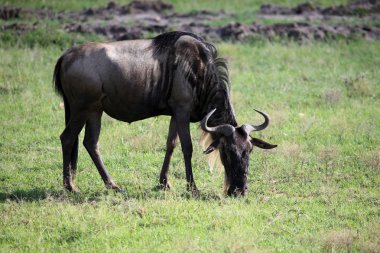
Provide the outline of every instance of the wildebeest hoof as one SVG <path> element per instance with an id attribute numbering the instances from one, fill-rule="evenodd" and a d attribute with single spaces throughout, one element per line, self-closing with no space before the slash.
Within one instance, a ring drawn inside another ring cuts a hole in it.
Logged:
<path id="1" fill-rule="evenodd" d="M 111 189 L 117 192 L 123 192 L 123 189 L 119 187 L 119 186 L 112 182 L 111 183 L 107 183 L 106 186 L 108 189 Z"/>
<path id="2" fill-rule="evenodd" d="M 193 198 L 198 199 L 200 198 L 200 191 L 198 189 L 194 189 L 193 188 L 192 193 Z"/>
<path id="3" fill-rule="evenodd" d="M 76 193 L 78 194 L 80 193 L 78 189 L 75 185 L 71 184 L 68 184 L 64 186 L 67 191 L 72 193 Z"/>
<path id="4" fill-rule="evenodd" d="M 193 198 L 194 198 L 198 199 L 200 196 L 200 192 L 195 185 L 188 185 L 187 190 L 192 193 Z"/>
<path id="5" fill-rule="evenodd" d="M 119 189 L 114 189 L 115 192 L 125 194 L 128 192 L 126 190 L 122 188 L 117 188 Z"/>
<path id="6" fill-rule="evenodd" d="M 235 188 L 233 191 L 231 188 L 227 191 L 227 195 L 231 197 L 242 197 L 246 196 L 247 192 L 247 188 L 246 188 L 243 190 L 242 190 L 238 188 Z"/>
<path id="7" fill-rule="evenodd" d="M 164 183 L 160 183 L 160 189 L 166 191 L 171 189 L 171 185 L 168 181 Z"/>

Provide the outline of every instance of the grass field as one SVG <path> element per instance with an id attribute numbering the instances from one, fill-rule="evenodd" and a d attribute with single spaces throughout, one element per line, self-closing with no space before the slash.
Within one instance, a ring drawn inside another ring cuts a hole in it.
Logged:
<path id="1" fill-rule="evenodd" d="M 64 125 L 64 112 L 59 106 L 61 100 L 54 92 L 51 82 L 54 64 L 65 48 L 72 44 L 90 39 L 102 40 L 103 38 L 64 34 L 60 31 L 36 32 L 20 39 L 8 34 L 1 34 L 0 50 L 0 252 L 234 252 L 380 252 L 380 70 L 380 43 L 376 41 L 355 40 L 349 41 L 341 40 L 301 44 L 289 41 L 270 42 L 261 40 L 244 43 L 217 43 L 220 54 L 229 60 L 232 88 L 232 100 L 239 123 L 258 123 L 262 120 L 252 109 L 259 108 L 269 113 L 273 122 L 268 129 L 256 135 L 280 146 L 271 152 L 255 149 L 251 155 L 248 197 L 242 198 L 230 198 L 223 195 L 223 172 L 210 171 L 198 142 L 200 135 L 198 124 L 193 124 L 191 129 L 194 143 L 193 168 L 197 184 L 201 192 L 201 199 L 194 199 L 186 192 L 184 163 L 179 147 L 174 153 L 170 169 L 171 191 L 158 191 L 158 175 L 163 161 L 169 117 L 158 117 L 130 124 L 122 123 L 104 115 L 100 146 L 104 161 L 115 181 L 125 189 L 125 193 L 116 193 L 106 190 L 87 152 L 80 145 L 77 184 L 81 195 L 68 194 L 62 187 L 61 150 L 59 137 Z M 176 5 L 182 11 L 213 6 L 211 1 L 197 1 L 197 5 L 191 6 L 178 1 Z M 233 10 L 245 8 L 248 12 L 258 10 L 259 2 L 243 1 L 242 7 L 234 6 Z M 15 1 L 18 6 L 38 7 L 45 5 L 47 1 Z M 88 7 L 89 2 L 72 1 L 75 8 Z M 52 8 L 63 9 L 59 1 L 53 1 Z M 222 1 L 221 5 L 228 9 L 228 1 Z M 288 6 L 301 1 L 287 1 Z M 324 5 L 329 5 L 329 1 L 319 1 Z"/>

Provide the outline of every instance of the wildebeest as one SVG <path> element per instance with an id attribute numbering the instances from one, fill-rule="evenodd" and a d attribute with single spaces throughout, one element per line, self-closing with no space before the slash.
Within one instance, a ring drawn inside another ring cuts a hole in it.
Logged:
<path id="1" fill-rule="evenodd" d="M 268 149 L 277 147 L 249 135 L 251 131 L 258 131 L 267 127 L 270 119 L 265 113 L 258 111 L 266 121 L 258 126 L 247 124 L 238 127 L 230 100 L 230 90 L 227 65 L 224 59 L 218 58 L 215 47 L 194 34 L 183 32 L 168 32 L 151 39 L 123 41 L 103 43 L 89 43 L 69 49 L 58 60 L 55 67 L 53 79 L 56 91 L 63 97 L 65 108 L 65 117 L 66 127 L 60 136 L 63 155 L 63 177 L 64 187 L 70 191 L 78 191 L 73 182 L 77 170 L 78 147 L 78 135 L 85 125 L 85 134 L 83 143 L 96 166 L 104 182 L 108 188 L 119 190 L 119 186 L 112 180 L 103 163 L 98 148 L 98 142 L 101 126 L 101 118 L 103 112 L 116 119 L 130 123 L 136 121 L 159 115 L 167 115 L 171 116 L 165 156 L 160 175 L 159 181 L 163 188 L 170 188 L 168 177 L 169 163 L 179 135 L 184 157 L 188 189 L 197 196 L 198 192 L 193 176 L 191 160 L 193 151 L 189 127 L 190 122 L 201 122 L 201 128 L 212 140 L 205 152 L 207 154 L 217 149 L 220 153 L 220 158 L 225 170 L 226 194 L 231 195 L 242 195 L 246 194 L 249 156 L 253 146 Z"/>

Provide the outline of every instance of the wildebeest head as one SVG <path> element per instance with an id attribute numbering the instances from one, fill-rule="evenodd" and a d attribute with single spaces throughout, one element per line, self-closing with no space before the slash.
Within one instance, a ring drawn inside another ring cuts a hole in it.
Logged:
<path id="1" fill-rule="evenodd" d="M 216 110 L 215 108 L 204 117 L 201 123 L 201 128 L 206 132 L 211 134 L 213 138 L 213 142 L 211 144 L 203 153 L 208 154 L 217 149 L 219 150 L 221 161 L 225 169 L 225 188 L 227 195 L 232 195 L 236 196 L 245 195 L 247 191 L 247 179 L 249 164 L 249 156 L 252 150 L 253 146 L 256 146 L 263 149 L 271 149 L 276 147 L 278 145 L 273 145 L 259 139 L 250 137 L 250 132 L 264 130 L 269 124 L 269 116 L 263 112 L 256 110 L 259 113 L 265 118 L 265 122 L 258 126 L 247 124 L 237 127 L 227 124 L 211 127 L 207 126 L 207 122 L 210 117 Z"/>

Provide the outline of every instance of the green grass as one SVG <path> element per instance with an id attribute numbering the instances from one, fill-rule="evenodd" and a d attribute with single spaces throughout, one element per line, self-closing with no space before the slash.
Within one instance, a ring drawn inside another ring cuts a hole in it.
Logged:
<path id="1" fill-rule="evenodd" d="M 78 196 L 69 195 L 62 190 L 60 145 L 58 137 L 63 128 L 63 110 L 59 109 L 60 99 L 54 94 L 51 84 L 52 68 L 61 51 L 58 47 L 0 50 L 3 57 L 0 72 L 1 82 L 0 199 L 1 226 L 0 241 L 2 251 L 97 251 L 101 249 L 137 251 L 247 251 L 255 249 L 265 249 L 288 252 L 319 251 L 327 247 L 342 248 L 340 237 L 349 238 L 349 248 L 354 251 L 371 250 L 379 246 L 379 164 L 379 74 L 378 43 L 361 41 L 349 42 L 339 41 L 306 45 L 291 43 L 232 44 L 228 43 L 219 44 L 220 53 L 230 60 L 233 102 L 240 123 L 260 121 L 251 108 L 257 107 L 267 111 L 272 117 L 271 128 L 257 135 L 280 145 L 272 152 L 253 151 L 249 184 L 250 195 L 243 199 L 226 198 L 222 192 L 223 175 L 217 172 L 210 173 L 197 141 L 199 134 L 197 125 L 191 126 L 195 146 L 194 163 L 195 177 L 201 191 L 201 200 L 191 199 L 185 190 L 183 161 L 179 149 L 175 152 L 170 174 L 174 189 L 169 192 L 156 191 L 158 175 L 163 157 L 168 117 L 158 117 L 129 125 L 104 117 L 100 144 L 105 162 L 114 178 L 126 191 L 125 195 L 106 191 L 96 170 L 85 150 L 80 148 L 79 172 L 76 182 L 82 194 Z"/>
<path id="2" fill-rule="evenodd" d="M 129 124 L 122 123 L 104 115 L 100 146 L 104 161 L 115 181 L 125 189 L 125 194 L 107 191 L 85 149 L 80 145 L 78 171 L 76 183 L 82 194 L 73 195 L 63 191 L 61 151 L 59 137 L 64 125 L 64 111 L 58 107 L 61 100 L 54 92 L 51 81 L 55 62 L 66 47 L 88 40 L 103 40 L 98 36 L 67 34 L 58 29 L 58 24 L 49 21 L 44 29 L 19 36 L 9 33 L 0 33 L 0 252 L 123 252 L 308 252 L 377 252 L 380 247 L 380 211 L 379 207 L 380 163 L 380 72 L 379 43 L 374 41 L 354 40 L 341 40 L 303 44 L 286 41 L 269 42 L 264 40 L 254 40 L 244 43 L 218 43 L 219 54 L 229 60 L 232 88 L 232 99 L 239 123 L 259 123 L 261 119 L 252 108 L 262 109 L 271 115 L 270 128 L 252 135 L 279 145 L 277 149 L 269 151 L 254 149 L 250 160 L 249 195 L 244 198 L 230 198 L 223 195 L 223 172 L 210 172 L 198 141 L 200 136 L 198 124 L 193 124 L 191 128 L 194 146 L 193 167 L 196 182 L 201 192 L 201 199 L 195 200 L 186 191 L 184 165 L 180 148 L 175 149 L 169 175 L 174 189 L 166 192 L 157 190 L 159 172 L 163 160 L 169 117 L 159 117 Z M 15 1 L 14 4 L 31 7 L 50 5 L 57 9 L 64 8 L 78 9 L 91 4 L 85 1 Z M 191 5 L 177 1 L 176 6 L 183 12 L 212 5 L 210 1 L 198 1 Z M 230 7 L 251 12 L 258 8 L 256 2 L 248 9 L 249 1 L 242 1 L 240 7 Z M 221 6 L 233 5 L 228 1 L 220 1 Z"/>

